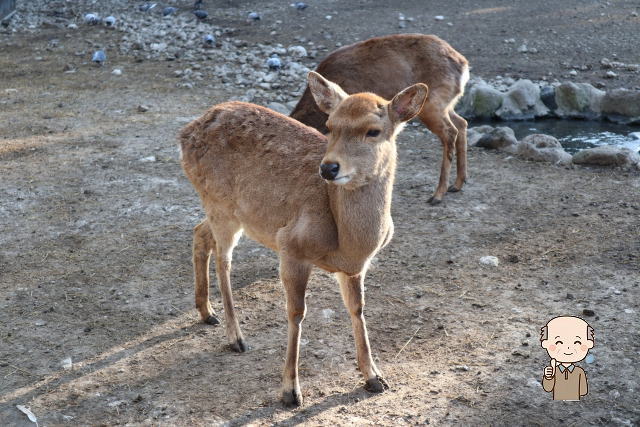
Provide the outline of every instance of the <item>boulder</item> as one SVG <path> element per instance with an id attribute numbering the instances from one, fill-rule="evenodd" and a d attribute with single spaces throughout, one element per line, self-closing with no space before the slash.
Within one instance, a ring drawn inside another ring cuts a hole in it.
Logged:
<path id="1" fill-rule="evenodd" d="M 503 99 L 503 94 L 499 91 L 483 81 L 479 81 L 471 86 L 467 91 L 458 106 L 457 110 L 459 114 L 468 119 L 478 118 L 482 119 L 493 118 L 497 109 L 502 105 Z"/>
<path id="2" fill-rule="evenodd" d="M 477 141 L 476 146 L 489 149 L 497 149 L 507 151 L 511 151 L 517 145 L 517 140 L 512 129 L 508 127 L 496 127 L 486 133 Z"/>
<path id="3" fill-rule="evenodd" d="M 540 91 L 540 99 L 549 110 L 554 111 L 558 108 L 555 98 L 555 87 L 551 86 L 543 86 Z"/>
<path id="4" fill-rule="evenodd" d="M 540 88 L 530 80 L 524 79 L 516 82 L 512 85 L 504 96 L 501 107 L 496 112 L 496 116 L 504 120 L 529 120 L 534 118 L 547 116 L 549 113 L 549 108 L 540 100 Z"/>
<path id="5" fill-rule="evenodd" d="M 640 162 L 640 156 L 628 148 L 612 146 L 600 146 L 593 148 L 587 149 L 577 152 L 573 157 L 573 163 L 584 165 L 607 166 L 613 167 L 617 166 L 624 167 L 638 166 Z"/>
<path id="6" fill-rule="evenodd" d="M 516 152 L 518 156 L 528 160 L 547 162 L 560 165 L 569 165 L 572 161 L 572 156 L 564 150 L 559 141 L 552 136 L 543 134 L 533 134 L 526 137 L 518 143 Z"/>
<path id="7" fill-rule="evenodd" d="M 628 124 L 635 123 L 640 123 L 640 91 L 624 89 L 616 89 L 606 93 L 602 100 L 601 109 L 602 113 L 610 120 L 615 122 Z"/>
<path id="8" fill-rule="evenodd" d="M 555 100 L 557 104 L 556 115 L 562 118 L 594 119 L 600 116 L 602 99 L 603 99 L 605 92 L 597 89 L 591 85 L 586 83 L 577 83 L 567 82 L 556 87 L 555 92 Z"/>
<path id="9" fill-rule="evenodd" d="M 482 136 L 483 136 L 487 133 L 491 132 L 495 127 L 487 125 L 483 125 L 475 127 L 472 128 L 468 128 L 467 133 L 467 146 L 475 146 Z"/>

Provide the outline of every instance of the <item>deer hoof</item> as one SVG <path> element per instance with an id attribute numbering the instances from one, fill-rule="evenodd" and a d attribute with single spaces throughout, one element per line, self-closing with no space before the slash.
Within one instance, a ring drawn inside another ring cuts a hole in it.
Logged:
<path id="1" fill-rule="evenodd" d="M 243 339 L 239 339 L 235 341 L 236 342 L 230 344 L 229 346 L 232 350 L 236 352 L 241 353 L 245 352 L 249 350 L 249 347 Z"/>
<path id="2" fill-rule="evenodd" d="M 220 324 L 220 320 L 215 316 L 213 315 L 209 315 L 204 321 L 204 323 L 211 325 L 216 325 Z"/>
<path id="3" fill-rule="evenodd" d="M 377 376 L 366 381 L 364 388 L 368 391 L 372 393 L 381 393 L 385 390 L 389 390 L 389 386 L 385 379 L 381 376 Z"/>
<path id="4" fill-rule="evenodd" d="M 454 185 L 451 185 L 447 190 L 447 191 L 453 193 L 458 192 L 462 189 L 460 188 L 458 188 Z"/>
<path id="5" fill-rule="evenodd" d="M 300 391 L 293 389 L 294 390 L 285 391 L 283 392 L 282 399 L 284 406 L 289 408 L 298 407 L 302 405 L 303 399 Z"/>
<path id="6" fill-rule="evenodd" d="M 440 198 L 436 198 L 436 196 L 432 196 L 432 197 L 428 199 L 428 203 L 433 206 L 435 206 L 441 203 L 442 201 L 442 199 Z"/>

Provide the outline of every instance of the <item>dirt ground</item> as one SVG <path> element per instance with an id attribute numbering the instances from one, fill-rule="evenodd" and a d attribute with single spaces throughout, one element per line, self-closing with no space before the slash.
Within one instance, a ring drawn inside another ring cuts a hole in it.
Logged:
<path id="1" fill-rule="evenodd" d="M 469 182 L 461 193 L 449 194 L 438 208 L 427 205 L 438 175 L 441 152 L 438 141 L 421 126 L 409 126 L 399 138 L 399 162 L 393 209 L 396 236 L 374 261 L 368 277 L 366 315 L 374 355 L 392 388 L 379 396 L 367 393 L 357 368 L 350 323 L 332 276 L 316 269 L 309 286 L 300 368 L 304 407 L 288 411 L 277 401 L 286 340 L 286 319 L 275 254 L 244 238 L 235 252 L 232 280 L 242 328 L 252 350 L 242 355 L 227 351 L 223 328 L 199 324 L 193 301 L 190 230 L 202 217 L 199 201 L 178 164 L 176 135 L 180 128 L 210 105 L 242 94 L 222 91 L 213 83 L 192 89 L 176 88 L 171 63 L 114 57 L 109 67 L 80 66 L 75 74 L 62 73 L 63 67 L 84 44 L 89 31 L 82 28 L 66 39 L 67 30 L 51 27 L 33 34 L 0 34 L 0 67 L 0 425 L 32 425 L 14 406 L 28 405 L 43 425 L 181 425 L 304 424 L 627 425 L 640 424 L 638 401 L 640 350 L 640 173 L 600 169 L 555 167 L 472 148 L 469 153 Z M 563 63 L 592 66 L 580 74 L 580 81 L 600 81 L 604 72 L 596 64 L 615 53 L 621 62 L 639 63 L 637 1 L 493 2 L 459 2 L 399 2 L 392 8 L 384 1 L 311 2 L 304 19 L 290 12 L 289 2 L 213 2 L 207 6 L 216 19 L 254 9 L 282 17 L 284 30 L 273 37 L 288 46 L 297 35 L 326 44 L 326 35 L 343 44 L 373 35 L 406 31 L 440 34 L 469 58 L 475 73 L 489 79 L 498 74 L 539 79 L 551 72 L 555 78 L 569 71 Z M 564 314 L 583 316 L 595 329 L 594 363 L 581 363 L 589 378 L 589 394 L 579 403 L 555 403 L 539 384 L 548 357 L 539 345 L 538 330 L 552 317 Z M 251 41 L 269 38 L 270 28 L 247 24 L 237 17 L 235 36 Z M 618 79 L 606 81 L 607 87 L 638 87 L 638 73 L 621 71 Z M 514 51 L 523 37 L 540 52 L 529 57 Z M 490 254 L 500 259 L 499 267 L 481 266 L 479 258 Z M 51 38 L 64 39 L 64 48 L 51 52 L 46 49 Z M 399 30 L 397 12 L 417 19 Z M 223 313 L 214 283 L 213 301 L 216 312 Z M 126 71 L 120 77 L 109 73 L 118 64 Z M 138 104 L 150 105 L 150 112 L 137 112 Z M 73 365 L 66 370 L 60 362 L 70 357 Z M 516 47 L 502 40 L 517 37 Z"/>

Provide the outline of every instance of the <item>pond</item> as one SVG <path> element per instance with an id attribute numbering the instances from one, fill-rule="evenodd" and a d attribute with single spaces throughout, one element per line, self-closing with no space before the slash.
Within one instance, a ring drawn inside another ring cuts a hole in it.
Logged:
<path id="1" fill-rule="evenodd" d="M 550 119 L 535 121 L 506 121 L 489 123 L 493 126 L 507 126 L 513 129 L 516 137 L 519 140 L 530 134 L 539 133 L 551 135 L 558 139 L 566 151 L 572 154 L 583 149 L 595 147 L 601 145 L 610 145 L 626 147 L 636 152 L 640 151 L 640 126 L 630 126 L 600 121 L 562 120 L 554 120 Z M 477 126 L 488 123 L 471 123 L 470 126 Z"/>

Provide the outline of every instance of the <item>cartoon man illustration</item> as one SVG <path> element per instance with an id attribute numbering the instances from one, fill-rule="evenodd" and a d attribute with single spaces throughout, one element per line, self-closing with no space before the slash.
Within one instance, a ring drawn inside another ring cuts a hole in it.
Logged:
<path id="1" fill-rule="evenodd" d="M 544 368 L 542 384 L 545 391 L 553 393 L 553 400 L 578 400 L 588 392 L 586 373 L 582 368 L 573 364 L 584 359 L 589 351 L 594 345 L 594 330 L 587 322 L 580 318 L 571 316 L 561 316 L 551 319 L 541 330 L 541 346 L 546 349 L 551 358 L 550 365 Z"/>

